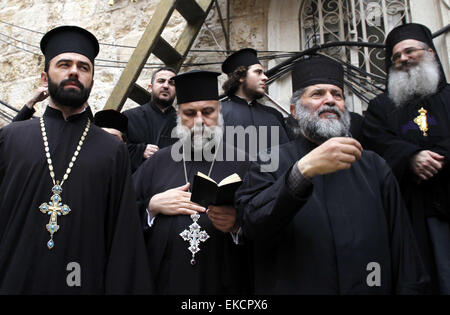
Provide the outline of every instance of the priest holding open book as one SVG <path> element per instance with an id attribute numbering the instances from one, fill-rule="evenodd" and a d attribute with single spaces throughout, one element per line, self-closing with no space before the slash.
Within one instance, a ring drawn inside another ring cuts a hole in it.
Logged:
<path id="1" fill-rule="evenodd" d="M 247 260 L 244 245 L 238 245 L 237 239 L 240 228 L 234 204 L 234 194 L 249 166 L 249 162 L 235 157 L 239 150 L 222 142 L 223 128 L 223 120 L 218 99 L 218 73 L 205 71 L 191 71 L 174 77 L 178 102 L 177 125 L 172 134 L 180 139 L 175 144 L 160 150 L 142 164 L 133 176 L 139 205 L 149 227 L 146 231 L 147 247 L 151 268 L 154 273 L 156 294 L 247 294 L 249 286 Z"/>

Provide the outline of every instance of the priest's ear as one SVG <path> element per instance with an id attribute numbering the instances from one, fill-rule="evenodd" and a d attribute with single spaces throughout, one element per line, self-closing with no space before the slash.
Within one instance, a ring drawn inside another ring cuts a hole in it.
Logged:
<path id="1" fill-rule="evenodd" d="M 48 74 L 44 71 L 42 71 L 41 74 L 41 79 L 40 77 L 41 82 L 41 86 L 48 87 Z"/>
<path id="2" fill-rule="evenodd" d="M 290 111 L 292 116 L 296 119 L 297 119 L 296 109 L 296 105 L 294 104 L 290 104 Z"/>
<path id="3" fill-rule="evenodd" d="M 152 93 L 152 83 L 150 83 L 149 82 L 148 87 L 147 89 L 149 93 Z"/>

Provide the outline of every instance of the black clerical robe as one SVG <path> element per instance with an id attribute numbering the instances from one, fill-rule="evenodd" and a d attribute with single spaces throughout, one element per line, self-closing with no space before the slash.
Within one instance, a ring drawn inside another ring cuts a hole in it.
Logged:
<path id="1" fill-rule="evenodd" d="M 131 179 L 128 153 L 125 145 L 114 137 L 92 124 L 75 162 L 67 179 L 62 186 L 62 203 L 69 205 L 71 212 L 57 217 L 57 223 L 60 228 L 54 235 L 54 246 L 50 251 L 47 246 L 51 234 L 45 229 L 49 221 L 49 215 L 42 213 L 39 208 L 42 203 L 49 203 L 53 185 L 46 159 L 39 119 L 11 123 L 0 131 L 0 222 L 0 294 L 143 294 L 152 292 L 152 282 Z M 59 110 L 48 107 L 44 114 L 45 126 L 56 179 L 61 180 L 78 145 L 89 115 L 87 111 L 69 117 L 66 122 Z"/>
<path id="2" fill-rule="evenodd" d="M 252 241 L 254 249 L 254 286 L 256 294 L 370 294 L 421 293 L 423 283 L 427 279 L 401 198 L 397 184 L 386 163 L 374 152 L 364 151 L 361 159 L 355 162 L 349 169 L 314 177 L 311 184 L 300 195 L 296 195 L 287 187 L 287 177 L 295 163 L 316 147 L 302 137 L 279 147 L 280 167 L 275 172 L 265 172 L 259 163 L 253 163 L 244 182 L 236 194 L 238 210 L 242 213 L 244 234 Z M 372 282 L 375 278 L 378 269 L 379 283 Z"/>
<path id="3" fill-rule="evenodd" d="M 13 119 L 12 122 L 27 120 L 33 117 L 34 112 L 35 114 L 35 109 L 33 108 L 28 108 L 25 104 L 22 108 Z M 92 122 L 93 119 L 93 115 L 91 110 L 89 106 L 87 108 L 86 106 L 86 111 Z"/>
<path id="4" fill-rule="evenodd" d="M 21 108 L 21 109 L 13 119 L 12 122 L 26 120 L 32 118 L 33 114 L 35 113 L 35 109 L 34 108 L 30 108 L 25 105 Z"/>
<path id="5" fill-rule="evenodd" d="M 407 207 L 409 211 L 412 223 L 424 261 L 432 278 L 431 292 L 437 292 L 436 286 L 435 271 L 433 254 L 426 222 L 427 217 L 438 217 L 446 222 L 450 222 L 450 168 L 449 164 L 450 152 L 450 85 L 443 83 L 439 92 L 424 99 L 417 99 L 412 103 L 397 108 L 386 94 L 382 94 L 371 101 L 365 116 L 363 131 L 368 147 L 383 156 L 391 167 L 398 180 Z M 413 172 L 410 166 L 411 157 L 423 150 L 429 150 L 445 156 L 444 168 L 429 180 L 419 182 L 417 177 Z M 427 112 L 428 129 L 426 137 L 413 120 L 420 115 L 418 111 L 422 106 Z"/>
<path id="6" fill-rule="evenodd" d="M 250 139 L 246 135 L 245 148 L 239 148 L 253 156 L 255 154 L 261 151 L 265 151 L 272 146 L 285 143 L 289 141 L 283 117 L 280 112 L 273 108 L 259 104 L 256 100 L 248 104 L 247 101 L 235 95 L 233 95 L 226 100 L 221 102 L 221 109 L 223 116 L 225 126 L 241 126 L 244 128 L 251 126 L 255 126 L 257 129 L 258 140 Z M 266 136 L 267 138 L 266 147 L 259 147 L 259 137 Z M 278 139 L 271 134 L 271 127 L 275 127 L 278 128 Z M 251 142 L 255 144 L 258 143 L 258 147 L 253 154 L 249 147 Z M 237 139 L 235 136 L 234 145 L 238 145 Z M 228 143 L 231 143 L 231 139 L 227 139 Z M 267 128 L 264 133 L 263 128 Z"/>
<path id="7" fill-rule="evenodd" d="M 190 243 L 184 240 L 179 234 L 188 228 L 193 222 L 190 216 L 186 215 L 168 216 L 160 214 L 156 216 L 153 224 L 147 231 L 147 246 L 152 274 L 155 280 L 155 289 L 157 294 L 243 294 L 248 293 L 249 282 L 248 277 L 247 253 L 244 245 L 236 245 L 233 241 L 231 234 L 222 232 L 215 228 L 206 213 L 200 213 L 199 226 L 211 237 L 199 245 L 200 251 L 195 255 L 196 265 L 191 265 L 192 254 L 188 249 Z M 158 151 L 149 159 L 133 174 L 133 178 L 140 208 L 144 212 L 150 200 L 154 195 L 176 187 L 183 186 L 186 182 L 182 160 L 177 162 L 172 158 L 171 151 L 176 144 Z M 209 176 L 217 182 L 236 172 L 242 179 L 248 168 L 248 162 L 239 162 L 219 161 L 219 153 Z M 205 161 L 186 161 L 186 169 L 188 181 L 192 184 L 194 176 L 199 171 L 207 175 L 211 166 L 211 162 Z"/>
<path id="8" fill-rule="evenodd" d="M 143 156 L 147 144 L 157 145 L 159 148 L 163 148 L 176 142 L 177 138 L 171 138 L 172 129 L 176 126 L 176 110 L 171 106 L 164 112 L 161 111 L 155 103 L 152 101 L 143 105 L 123 112 L 128 118 L 128 130 L 127 134 L 128 140 L 128 148 L 130 155 L 132 169 L 133 173 L 142 163 L 145 160 Z"/>

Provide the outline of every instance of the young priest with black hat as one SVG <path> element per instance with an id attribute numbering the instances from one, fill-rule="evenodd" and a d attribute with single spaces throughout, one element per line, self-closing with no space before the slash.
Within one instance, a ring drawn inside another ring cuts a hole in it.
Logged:
<path id="1" fill-rule="evenodd" d="M 266 87 L 267 77 L 264 73 L 263 67 L 258 59 L 256 50 L 249 48 L 244 48 L 228 56 L 222 65 L 222 71 L 228 75 L 228 79 L 223 85 L 224 92 L 229 98 L 222 102 L 222 110 L 225 126 L 241 126 L 244 128 L 251 126 L 256 128 L 258 139 L 246 138 L 245 148 L 241 148 L 253 156 L 257 152 L 264 151 L 269 147 L 280 144 L 285 143 L 289 141 L 285 128 L 283 117 L 280 112 L 271 107 L 260 104 L 257 100 L 264 96 Z M 265 147 L 259 147 L 259 137 L 263 137 L 267 138 Z M 257 148 L 251 146 L 258 144 Z"/>
<path id="2" fill-rule="evenodd" d="M 433 293 L 450 294 L 450 169 L 448 161 L 450 157 L 450 86 L 446 80 L 442 66 L 433 43 L 432 33 L 425 25 L 410 23 L 394 28 L 386 37 L 386 69 L 388 73 L 386 92 L 378 96 L 370 102 L 365 117 L 363 131 L 369 148 L 383 156 L 391 167 L 399 182 L 424 261 L 432 280 L 428 292 Z"/>
<path id="3" fill-rule="evenodd" d="M 147 213 L 147 220 L 149 224 L 147 246 L 151 269 L 155 279 L 156 294 L 236 294 L 248 293 L 248 273 L 245 248 L 235 243 L 240 226 L 233 203 L 234 193 L 228 202 L 202 202 L 197 200 L 201 205 L 191 200 L 191 196 L 199 188 L 194 177 L 199 171 L 218 183 L 236 172 L 242 179 L 248 168 L 248 161 L 234 161 L 235 149 L 225 144 L 222 138 L 223 121 L 218 100 L 218 73 L 205 71 L 192 71 L 174 76 L 178 104 L 176 135 L 181 139 L 173 145 L 159 150 L 149 159 L 145 161 L 133 175 L 139 205 L 143 213 Z M 213 190 L 205 190 L 202 196 L 207 199 L 213 194 Z"/>
<path id="4" fill-rule="evenodd" d="M 99 45 L 95 36 L 86 30 L 75 26 L 60 26 L 46 33 L 41 41 L 41 49 L 45 57 L 45 69 L 41 76 L 41 85 L 49 87 L 49 104 L 42 118 L 13 123 L 0 130 L 0 256 L 0 294 L 116 294 L 151 293 L 152 283 L 131 180 L 129 159 L 126 145 L 91 123 L 85 108 L 93 84 L 94 60 L 99 51 Z"/>
<path id="5" fill-rule="evenodd" d="M 349 125 L 349 117 L 343 97 L 343 70 L 341 65 L 325 57 L 314 57 L 295 63 L 295 92 L 292 97 L 291 113 L 299 122 L 301 129 L 299 138 L 279 147 L 280 168 L 273 172 L 266 172 L 256 162 L 252 165 L 246 178 L 236 194 L 236 205 L 243 216 L 242 229 L 254 246 L 254 286 L 256 294 L 413 294 L 422 292 L 422 285 L 427 280 L 396 180 L 385 162 L 373 152 L 365 151 L 355 139 L 347 137 Z"/>

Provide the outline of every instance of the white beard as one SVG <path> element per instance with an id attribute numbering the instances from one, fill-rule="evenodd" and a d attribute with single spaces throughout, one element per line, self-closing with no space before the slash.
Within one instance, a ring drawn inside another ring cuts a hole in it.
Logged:
<path id="1" fill-rule="evenodd" d="M 396 106 L 399 107 L 403 105 L 407 102 L 418 96 L 424 96 L 436 93 L 440 79 L 440 72 L 439 65 L 433 53 L 426 51 L 421 61 L 416 65 L 408 70 L 397 70 L 392 66 L 389 72 L 389 79 L 388 86 L 389 96 Z"/>
<path id="2" fill-rule="evenodd" d="M 350 120 L 350 114 L 346 107 L 343 113 L 336 108 L 338 107 L 325 105 L 320 110 L 313 112 L 308 108 L 300 104 L 300 101 L 296 107 L 297 120 L 298 120 L 300 132 L 305 136 L 315 142 L 321 143 L 333 137 L 349 136 Z M 323 119 L 318 116 L 325 110 L 334 110 L 338 117 L 337 119 Z"/>
<path id="3" fill-rule="evenodd" d="M 210 126 L 195 125 L 190 129 L 182 125 L 180 115 L 177 116 L 177 124 L 175 128 L 177 137 L 187 146 L 191 147 L 194 153 L 202 152 L 204 148 L 208 148 L 213 145 L 218 144 L 223 134 L 223 128 L 224 124 L 223 117 L 221 113 L 219 113 L 218 121 L 218 125 L 209 127 Z"/>

